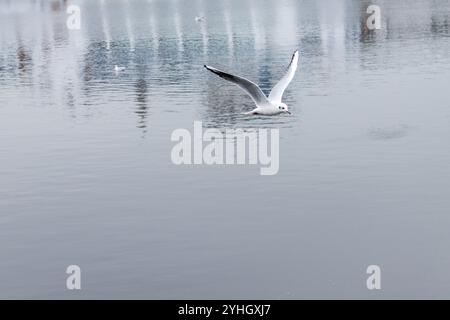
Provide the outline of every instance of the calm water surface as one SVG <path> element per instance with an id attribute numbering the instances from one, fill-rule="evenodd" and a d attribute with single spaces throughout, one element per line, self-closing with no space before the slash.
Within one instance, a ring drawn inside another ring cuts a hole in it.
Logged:
<path id="1" fill-rule="evenodd" d="M 82 26 L 78 32 L 66 29 L 66 7 L 63 1 L 0 1 L 0 298 L 260 298 L 283 299 L 314 298 L 450 298 L 450 1 L 319 1 L 269 0 L 67 1 L 81 6 Z M 172 130 L 179 128 L 192 129 L 194 120 L 201 120 L 206 128 L 280 128 L 280 172 L 274 176 L 259 176 L 259 166 L 174 166 L 170 159 Z M 295 48 L 300 50 L 300 68 L 284 96 L 294 115 L 250 118 L 239 114 L 252 108 L 252 102 L 241 90 L 202 69 L 205 63 L 246 76 L 268 91 L 281 76 Z M 82 291 L 65 290 L 65 268 L 72 263 L 82 266 Z M 382 8 L 382 29 L 374 33 L 364 27 L 367 5 L 374 3 Z M 382 268 L 382 291 L 366 290 L 366 268 L 373 263 Z M 114 65 L 126 66 L 126 71 L 116 75 Z M 194 16 L 205 16 L 205 22 L 197 23 Z"/>

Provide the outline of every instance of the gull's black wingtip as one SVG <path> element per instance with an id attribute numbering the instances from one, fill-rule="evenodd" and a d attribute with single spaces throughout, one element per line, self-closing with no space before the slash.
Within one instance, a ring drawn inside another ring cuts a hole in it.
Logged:
<path id="1" fill-rule="evenodd" d="M 294 60 L 295 56 L 299 54 L 299 50 L 297 48 L 297 51 L 296 49 L 292 55 L 290 65 Z"/>
<path id="2" fill-rule="evenodd" d="M 204 66 L 205 68 L 206 69 L 211 72 L 213 73 L 217 73 L 215 69 L 205 64 Z"/>

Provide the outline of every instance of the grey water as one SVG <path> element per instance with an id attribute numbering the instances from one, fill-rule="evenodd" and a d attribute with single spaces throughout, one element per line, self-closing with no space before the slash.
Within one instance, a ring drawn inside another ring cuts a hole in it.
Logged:
<path id="1" fill-rule="evenodd" d="M 85 298 L 193 299 L 412 298 L 450 298 L 450 0 L 384 1 L 243 0 L 65 1 L 0 0 L 0 298 L 76 299 Z M 202 121 L 204 128 L 278 128 L 280 132 L 280 167 L 277 175 L 261 177 L 258 165 L 174 165 L 171 160 L 171 132 L 182 127 L 192 131 L 194 121 Z M 239 74 L 259 83 L 266 94 L 282 75 L 295 48 L 300 51 L 299 69 L 284 96 L 293 116 L 249 117 L 240 114 L 253 108 L 253 102 L 239 88 L 207 72 L 204 63 Z M 82 290 L 66 290 L 66 267 L 78 264 L 82 271 Z M 366 9 L 371 3 L 381 7 L 381 30 L 368 30 Z M 74 3 L 81 8 L 81 30 L 67 29 L 67 7 Z M 381 290 L 367 290 L 368 265 L 381 267 Z M 124 72 L 114 73 L 114 65 L 125 66 Z"/>

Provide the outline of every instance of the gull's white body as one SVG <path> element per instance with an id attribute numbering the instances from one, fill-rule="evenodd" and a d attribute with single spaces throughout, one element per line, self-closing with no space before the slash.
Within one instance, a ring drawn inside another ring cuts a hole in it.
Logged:
<path id="1" fill-rule="evenodd" d="M 245 113 L 245 114 L 250 115 L 275 115 L 286 112 L 288 111 L 283 111 L 278 108 L 284 103 L 282 103 L 278 102 L 269 100 L 267 104 L 261 105 L 256 105 L 258 106 L 254 109 L 250 111 Z"/>
<path id="2" fill-rule="evenodd" d="M 205 65 L 205 68 L 223 78 L 241 87 L 252 99 L 256 105 L 256 108 L 245 114 L 252 115 L 276 115 L 282 113 L 290 113 L 286 104 L 282 102 L 282 95 L 294 76 L 297 68 L 299 55 L 297 50 L 293 55 L 287 71 L 283 77 L 273 88 L 268 97 L 266 97 L 259 87 L 254 83 L 244 78 L 224 72 L 215 68 Z"/>

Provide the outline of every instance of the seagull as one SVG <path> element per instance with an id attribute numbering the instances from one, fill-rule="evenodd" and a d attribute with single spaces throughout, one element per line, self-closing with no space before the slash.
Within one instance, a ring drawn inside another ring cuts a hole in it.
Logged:
<path id="1" fill-rule="evenodd" d="M 296 50 L 293 55 L 286 73 L 276 85 L 272 89 L 268 97 L 265 96 L 260 87 L 251 81 L 241 77 L 227 73 L 212 67 L 204 65 L 206 69 L 214 73 L 220 77 L 237 85 L 245 91 L 252 99 L 256 105 L 256 108 L 249 112 L 244 113 L 247 115 L 275 115 L 283 113 L 291 114 L 286 104 L 282 102 L 282 95 L 294 76 L 297 68 L 299 56 L 298 50 Z"/>
<path id="2" fill-rule="evenodd" d="M 120 72 L 125 70 L 125 67 L 120 67 L 117 65 L 116 64 L 114 68 L 115 72 Z"/>

